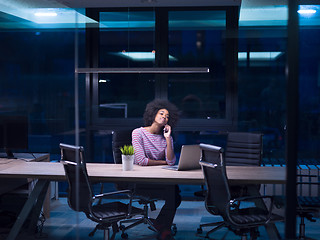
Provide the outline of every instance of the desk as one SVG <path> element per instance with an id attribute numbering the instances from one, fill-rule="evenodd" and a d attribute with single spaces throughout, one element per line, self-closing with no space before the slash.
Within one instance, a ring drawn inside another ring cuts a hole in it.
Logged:
<path id="1" fill-rule="evenodd" d="M 38 163 L 45 162 L 49 163 L 50 159 L 50 154 L 36 153 L 33 154 L 29 153 L 16 153 L 13 155 L 17 158 L 12 159 L 4 158 L 0 158 L 0 171 L 12 168 L 13 167 L 17 167 L 25 165 L 27 163 Z M 29 202 L 30 196 L 34 192 L 35 188 L 32 184 L 34 179 L 29 176 L 25 175 L 24 177 L 19 176 L 18 178 L 11 176 L 7 178 L 4 174 L 2 177 L 0 173 L 1 180 L 0 189 L 0 194 L 2 194 L 13 191 L 26 184 L 29 184 L 29 188 L 28 191 L 31 192 L 28 199 L 25 204 L 25 205 Z M 38 208 L 35 212 L 34 221 L 36 221 L 40 213 L 42 207 L 43 205 L 43 211 L 46 217 L 50 217 L 50 194 L 51 193 L 47 192 L 48 186 L 43 191 L 41 197 L 39 195 L 37 199 L 41 199 L 41 205 L 39 204 Z M 49 181 L 45 184 L 49 185 Z M 33 206 L 30 206 L 30 211 Z M 20 226 L 17 235 L 21 228 Z M 19 217 L 22 216 L 20 212 Z"/>
<path id="2" fill-rule="evenodd" d="M 133 171 L 122 171 L 122 164 L 117 164 L 87 163 L 88 174 L 92 181 L 111 182 L 122 182 L 120 181 L 133 182 L 163 183 L 172 184 L 204 184 L 204 178 L 201 170 L 181 171 L 176 171 L 164 169 L 160 166 L 134 166 Z M 37 178 L 38 182 L 21 212 L 18 219 L 9 234 L 8 239 L 12 240 L 16 238 L 31 209 L 35 209 L 34 204 L 42 202 L 37 200 L 42 196 L 50 181 L 66 181 L 64 170 L 61 163 L 51 162 L 24 162 L 19 164 L 13 164 L 9 167 L 0 170 L 0 177 L 11 178 Z M 232 166 L 227 166 L 227 174 L 231 184 L 251 184 L 274 183 L 284 184 L 286 180 L 286 172 L 284 167 L 278 167 Z M 36 218 L 39 214 L 32 211 Z M 39 209 L 39 205 L 35 208 Z"/>
<path id="3" fill-rule="evenodd" d="M 204 179 L 201 169 L 185 171 L 176 171 L 164 169 L 160 166 L 137 166 L 135 165 L 132 171 L 122 171 L 122 164 L 87 163 L 88 174 L 93 181 L 110 182 L 117 182 L 121 181 L 132 182 L 164 183 L 173 184 L 192 184 L 197 185 L 204 184 Z M 227 173 L 230 184 L 285 184 L 286 178 L 285 167 L 267 167 L 245 166 L 227 166 Z M 65 181 L 66 179 L 62 164 L 55 162 L 25 162 L 18 164 L 14 164 L 4 169 L 0 169 L 0 177 L 11 178 L 31 178 L 44 179 L 54 181 Z"/>
<path id="4" fill-rule="evenodd" d="M 43 154 L 35 153 L 37 154 L 23 153 L 16 153 L 14 154 L 16 158 L 16 159 L 0 158 L 0 171 L 14 166 L 17 166 L 24 163 L 25 162 L 39 162 L 44 161 L 49 162 L 50 158 L 49 154 Z M 0 195 L 14 190 L 32 181 L 32 179 L 28 179 L 29 177 L 20 178 L 18 179 L 10 177 L 10 178 L 3 179 L 1 180 L 0 189 Z"/>

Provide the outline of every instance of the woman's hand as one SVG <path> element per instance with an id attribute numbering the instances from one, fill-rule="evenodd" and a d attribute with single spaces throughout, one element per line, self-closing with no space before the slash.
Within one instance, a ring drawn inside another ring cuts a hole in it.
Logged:
<path id="1" fill-rule="evenodd" d="M 166 138 L 169 138 L 171 134 L 171 126 L 167 124 L 166 124 L 163 129 L 164 133 L 164 137 Z"/>

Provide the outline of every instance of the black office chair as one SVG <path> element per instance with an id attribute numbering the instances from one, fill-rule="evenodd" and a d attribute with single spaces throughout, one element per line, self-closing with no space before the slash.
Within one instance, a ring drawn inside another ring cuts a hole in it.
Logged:
<path id="1" fill-rule="evenodd" d="M 305 219 L 309 220 L 311 222 L 316 222 L 316 218 L 319 214 L 320 208 L 320 197 L 318 196 L 297 196 L 297 203 L 296 214 L 300 217 L 299 230 L 299 234 L 298 239 L 301 240 L 310 240 L 314 239 L 306 236 L 305 227 Z M 276 207 L 281 208 L 285 206 L 285 196 L 276 196 L 275 199 L 275 203 Z M 302 182 L 298 181 L 297 184 L 298 186 L 307 185 L 320 185 L 320 182 Z M 304 176 L 313 177 L 317 177 L 319 176 L 311 175 L 303 175 L 299 174 L 296 176 L 301 177 L 306 177 Z"/>
<path id="2" fill-rule="evenodd" d="M 131 145 L 132 143 L 132 130 L 118 130 L 112 132 L 112 152 L 113 150 L 114 163 L 119 164 L 123 163 L 122 162 L 121 153 L 120 148 L 124 146 L 125 145 Z"/>
<path id="3" fill-rule="evenodd" d="M 299 229 L 299 235 L 298 239 L 301 240 L 311 240 L 312 238 L 306 236 L 305 231 L 305 219 L 309 220 L 311 222 L 316 222 L 316 220 L 315 216 L 318 216 L 320 209 L 320 197 L 310 196 L 298 196 L 298 199 L 297 214 L 300 218 Z"/>
<path id="4" fill-rule="evenodd" d="M 225 154 L 225 161 L 227 165 L 241 166 L 246 165 L 255 165 L 259 166 L 261 165 L 263 150 L 263 139 L 262 141 L 263 134 L 259 133 L 243 132 L 229 132 L 227 136 L 227 142 Z"/>
<path id="5" fill-rule="evenodd" d="M 129 219 L 134 216 L 139 215 L 143 215 L 143 210 L 132 206 L 132 198 L 130 198 L 128 204 L 115 200 L 107 203 L 95 204 L 95 201 L 99 199 L 109 197 L 113 195 L 119 194 L 119 197 L 132 196 L 131 191 L 129 190 L 125 190 L 94 195 L 93 194 L 90 181 L 88 175 L 84 158 L 84 151 L 83 147 L 64 144 L 60 144 L 61 154 L 61 162 L 63 165 L 68 183 L 68 204 L 74 211 L 83 212 L 86 214 L 87 218 L 97 223 L 96 227 L 88 236 L 93 236 L 97 229 L 104 230 L 104 239 L 114 239 L 116 234 L 119 230 L 118 222 L 125 219 Z M 113 233 L 110 238 L 109 234 L 110 232 L 110 227 L 112 227 Z M 126 233 L 122 232 L 123 239 L 128 237 Z"/>
<path id="6" fill-rule="evenodd" d="M 263 134 L 259 133 L 243 132 L 229 132 L 227 135 L 227 140 L 226 149 L 224 153 L 225 155 L 225 161 L 227 166 L 260 166 L 262 161 L 263 149 Z M 240 186 L 231 186 L 231 193 L 233 197 L 239 196 L 243 196 L 247 195 L 248 187 L 249 186 L 245 185 Z M 205 196 L 205 190 L 203 193 L 199 192 L 196 193 L 197 196 Z M 255 185 L 256 188 L 260 188 L 260 185 Z"/>
<path id="7" fill-rule="evenodd" d="M 283 221 L 283 218 L 272 213 L 273 203 L 273 196 L 250 196 L 238 198 L 232 198 L 226 173 L 225 160 L 223 156 L 223 148 L 206 144 L 199 144 L 202 151 L 202 158 L 200 162 L 204 176 L 207 189 L 207 192 L 205 202 L 205 206 L 209 213 L 222 216 L 224 221 L 210 224 L 217 227 L 207 232 L 206 237 L 213 232 L 223 227 L 226 227 L 237 235 L 240 235 L 242 239 L 246 239 L 248 233 L 250 233 L 253 240 L 257 238 L 256 231 L 257 227 L 262 226 L 277 221 Z M 253 206 L 246 204 L 246 202 L 255 200 L 255 202 L 262 201 L 269 199 L 269 206 L 264 205 L 260 206 Z"/>
<path id="8" fill-rule="evenodd" d="M 139 224 L 148 224 L 150 229 L 156 232 L 158 230 L 154 227 L 152 219 L 149 216 L 149 207 L 151 211 L 157 210 L 155 205 L 156 199 L 151 199 L 147 197 L 139 195 L 134 194 L 136 188 L 136 184 L 122 183 L 116 183 L 116 188 L 120 190 L 121 189 L 132 189 L 133 193 L 138 200 L 139 204 L 143 205 L 144 211 L 143 216 L 138 218 L 122 221 L 121 220 L 121 224 L 129 222 L 133 222 L 134 223 L 126 227 L 122 224 L 120 228 L 125 230 L 133 227 Z M 122 162 L 120 147 L 127 145 L 132 145 L 132 130 L 116 130 L 118 131 L 113 131 L 112 136 L 112 145 L 114 161 L 115 164 L 121 164 Z M 139 184 L 138 187 L 142 187 Z"/>
<path id="9" fill-rule="evenodd" d="M 259 133 L 243 132 L 229 132 L 227 136 L 227 142 L 225 154 L 225 161 L 227 166 L 260 166 L 262 161 L 263 149 L 263 134 Z M 230 190 L 233 198 L 238 197 L 247 196 L 250 188 L 255 188 L 259 190 L 261 185 L 257 184 L 255 185 L 243 185 L 231 186 Z"/>
<path id="10" fill-rule="evenodd" d="M 226 151 L 224 152 L 226 165 L 229 166 L 244 166 L 249 165 L 260 166 L 261 164 L 263 152 L 263 134 L 259 133 L 241 132 L 229 132 L 227 135 Z M 254 185 L 234 185 L 229 187 L 231 196 L 233 198 L 242 197 L 250 195 L 250 191 L 258 192 L 260 188 L 259 183 Z M 211 226 L 217 223 L 208 223 L 200 225 L 198 229 L 198 233 L 202 233 L 202 228 Z M 205 197 L 206 193 L 206 189 L 201 192 L 197 192 L 196 195 Z"/>

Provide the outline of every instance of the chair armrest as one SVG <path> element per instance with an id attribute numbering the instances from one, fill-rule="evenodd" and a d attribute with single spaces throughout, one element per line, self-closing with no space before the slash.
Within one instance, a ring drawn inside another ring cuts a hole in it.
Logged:
<path id="1" fill-rule="evenodd" d="M 272 213 L 274 200 L 274 197 L 270 195 L 264 195 L 262 196 L 249 196 L 236 198 L 232 200 L 229 201 L 227 208 L 228 213 L 228 215 L 231 208 L 236 206 L 239 208 L 241 203 L 249 200 L 252 202 L 252 200 L 259 200 L 263 201 L 265 199 L 270 199 L 270 203 L 269 206 L 266 206 L 266 211 L 268 211 L 268 218 L 270 219 Z M 259 207 L 256 206 L 257 210 Z M 237 203 L 238 201 L 238 205 Z M 265 202 L 264 203 L 265 205 Z"/>
<path id="2" fill-rule="evenodd" d="M 121 191 L 116 191 L 105 193 L 97 194 L 93 196 L 93 200 L 101 198 L 112 195 L 119 194 L 125 194 L 123 193 L 131 195 L 132 191 L 130 190 L 119 190 Z"/>
<path id="3" fill-rule="evenodd" d="M 150 204 L 150 207 L 151 211 L 157 210 L 156 209 L 155 202 L 159 199 L 155 198 L 153 198 L 146 196 L 142 194 L 136 193 L 136 189 L 137 187 L 135 183 L 133 186 L 132 198 L 133 196 L 134 202 L 138 202 L 140 204 L 145 205 Z"/>
<path id="4" fill-rule="evenodd" d="M 265 222 L 266 225 L 270 220 L 272 215 L 273 203 L 273 196 L 267 195 L 263 195 L 265 196 L 252 196 L 236 198 L 232 200 L 230 200 L 226 207 L 226 214 L 230 221 L 234 223 L 232 224 L 239 225 L 233 221 L 231 215 L 232 217 L 232 214 L 230 210 L 235 207 L 235 204 L 238 207 L 240 207 L 241 202 L 243 202 L 247 200 L 251 200 L 249 201 L 252 202 L 252 200 L 259 200 L 263 201 L 264 206 L 265 204 L 264 199 L 270 199 L 270 203 L 269 206 L 266 206 L 266 209 L 257 206 L 255 207 L 258 211 L 260 209 L 264 211 L 266 211 L 267 220 Z M 238 201 L 238 205 L 237 203 Z"/>
<path id="5" fill-rule="evenodd" d="M 274 197 L 270 195 L 266 195 L 260 196 L 256 195 L 258 196 L 249 196 L 241 197 L 230 200 L 230 204 L 228 205 L 233 204 L 236 202 L 245 202 L 243 201 L 258 199 L 256 200 L 261 199 L 271 199 L 271 200 L 273 204 L 273 199 Z"/>
<path id="6" fill-rule="evenodd" d="M 89 208 L 91 215 L 93 215 L 92 213 L 92 209 L 91 209 L 95 200 L 98 199 L 100 200 L 101 198 L 113 195 L 120 194 L 124 194 L 128 195 L 129 199 L 128 207 L 128 211 L 127 216 L 129 217 L 131 216 L 132 208 L 132 204 L 133 198 L 132 191 L 130 190 L 118 190 L 120 191 L 116 191 L 105 193 L 94 195 L 91 199 Z M 99 201 L 99 204 L 101 204 L 101 201 Z"/>

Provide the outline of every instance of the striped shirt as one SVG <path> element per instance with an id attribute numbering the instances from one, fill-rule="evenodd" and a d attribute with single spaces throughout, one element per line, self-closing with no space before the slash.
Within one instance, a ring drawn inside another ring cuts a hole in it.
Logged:
<path id="1" fill-rule="evenodd" d="M 166 141 L 163 135 L 153 134 L 147 131 L 144 127 L 139 127 L 141 128 L 134 129 L 132 133 L 132 144 L 134 148 L 135 159 L 134 163 L 138 165 L 144 166 L 148 165 L 149 159 L 156 160 L 166 160 L 168 165 L 174 165 L 176 160 L 176 156 L 174 159 L 170 160 L 167 159 L 167 146 Z M 170 135 L 172 148 L 173 148 L 173 140 Z"/>

